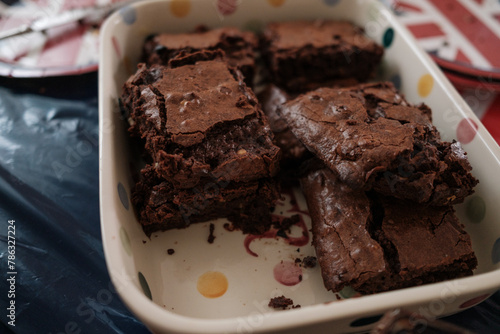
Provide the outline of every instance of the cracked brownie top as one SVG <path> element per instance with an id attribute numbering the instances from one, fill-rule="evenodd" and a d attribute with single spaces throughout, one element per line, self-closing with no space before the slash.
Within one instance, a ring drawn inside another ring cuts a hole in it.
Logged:
<path id="1" fill-rule="evenodd" d="M 286 120 L 289 127 L 298 139 L 333 171 L 337 174 L 340 180 L 355 189 L 368 189 L 375 188 L 379 193 L 435 205 L 447 205 L 461 202 L 466 196 L 471 194 L 477 181 L 470 173 L 471 167 L 459 143 L 442 142 L 438 132 L 431 122 L 431 111 L 426 105 L 412 106 L 397 91 L 391 83 L 373 83 L 344 88 L 321 88 L 303 95 L 280 106 L 278 111 Z"/>
<path id="2" fill-rule="evenodd" d="M 159 174 L 179 188 L 190 188 L 207 178 L 224 179 L 237 182 L 244 182 L 272 176 L 277 172 L 279 148 L 272 144 L 273 135 L 254 94 L 245 84 L 239 71 L 229 66 L 220 51 L 212 52 L 205 51 L 175 58 L 166 66 L 154 65 L 150 67 L 139 65 L 139 71 L 125 83 L 122 96 L 122 106 L 129 115 L 131 134 L 145 139 L 145 148 Z"/>

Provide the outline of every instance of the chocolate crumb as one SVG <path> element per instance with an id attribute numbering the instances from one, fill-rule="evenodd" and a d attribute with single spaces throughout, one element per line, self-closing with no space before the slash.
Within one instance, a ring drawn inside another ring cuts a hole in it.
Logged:
<path id="1" fill-rule="evenodd" d="M 276 234 L 276 236 L 283 237 L 281 238 L 288 239 L 288 235 L 286 233 L 283 229 L 279 229 Z"/>
<path id="2" fill-rule="evenodd" d="M 171 248 L 167 250 L 167 254 L 170 255 L 174 254 L 175 252 L 175 250 Z"/>
<path id="3" fill-rule="evenodd" d="M 300 263 L 303 261 L 299 258 L 296 258 L 294 262 L 296 263 Z"/>
<path id="4" fill-rule="evenodd" d="M 299 308 L 302 306 L 299 304 L 296 305 L 292 305 L 291 309 L 292 307 L 292 309 Z"/>
<path id="5" fill-rule="evenodd" d="M 293 300 L 282 295 L 282 296 L 271 298 L 268 304 L 268 306 L 276 309 L 281 308 L 284 310 L 291 306 L 293 307 Z"/>
<path id="6" fill-rule="evenodd" d="M 317 258 L 313 256 L 308 256 L 304 257 L 304 258 L 302 262 L 303 264 L 302 266 L 305 268 L 314 268 L 317 264 Z"/>
<path id="7" fill-rule="evenodd" d="M 147 241 L 146 240 L 142 240 L 142 242 L 144 245 Z"/>
<path id="8" fill-rule="evenodd" d="M 230 232 L 234 231 L 235 229 L 234 225 L 229 223 L 225 223 L 223 226 L 224 229 Z"/>
<path id="9" fill-rule="evenodd" d="M 210 223 L 209 228 L 209 233 L 208 240 L 207 238 L 208 243 L 212 244 L 214 241 L 215 237 L 213 233 L 214 233 L 215 225 L 212 223 Z"/>

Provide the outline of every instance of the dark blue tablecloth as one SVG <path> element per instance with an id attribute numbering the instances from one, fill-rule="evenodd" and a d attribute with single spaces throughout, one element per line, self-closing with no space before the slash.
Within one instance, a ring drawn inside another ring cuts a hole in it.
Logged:
<path id="1" fill-rule="evenodd" d="M 28 80 L 0 78 L 0 252 L 2 277 L 0 284 L 2 326 L 0 332 L 31 333 L 147 333 L 147 329 L 126 309 L 111 284 L 106 268 L 100 234 L 98 187 L 98 132 L 97 77 L 96 72 L 76 77 Z M 446 319 L 480 333 L 500 333 L 500 292 L 478 306 Z M 15 221 L 15 298 L 7 297 L 10 288 L 7 245 L 9 220 Z M 8 324 L 8 302 L 15 300 L 15 327 Z"/>

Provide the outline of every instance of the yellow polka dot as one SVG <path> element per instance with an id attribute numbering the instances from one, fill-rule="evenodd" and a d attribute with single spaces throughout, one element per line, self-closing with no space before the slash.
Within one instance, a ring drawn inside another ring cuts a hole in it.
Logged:
<path id="1" fill-rule="evenodd" d="M 198 291 L 205 297 L 210 298 L 216 298 L 222 296 L 227 290 L 228 286 L 228 282 L 226 276 L 220 272 L 214 271 L 208 271 L 202 275 L 198 278 L 197 287 Z"/>
<path id="2" fill-rule="evenodd" d="M 271 6 L 275 7 L 279 7 L 283 5 L 285 1 L 286 0 L 268 0 L 268 1 L 271 5 Z"/>
<path id="3" fill-rule="evenodd" d="M 425 74 L 419 79 L 418 86 L 418 94 L 422 97 L 426 97 L 431 93 L 433 86 L 434 82 L 433 77 L 429 74 Z"/>
<path id="4" fill-rule="evenodd" d="M 172 0 L 170 4 L 170 9 L 173 15 L 180 18 L 185 16 L 189 14 L 191 8 L 191 4 L 189 0 Z"/>

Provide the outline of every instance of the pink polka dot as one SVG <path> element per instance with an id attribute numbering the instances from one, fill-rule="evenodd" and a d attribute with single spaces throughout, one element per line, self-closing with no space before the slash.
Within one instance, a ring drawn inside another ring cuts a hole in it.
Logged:
<path id="1" fill-rule="evenodd" d="M 228 15 L 233 14 L 236 10 L 238 6 L 238 0 L 218 0 L 217 5 L 218 11 L 223 15 Z"/>
<path id="2" fill-rule="evenodd" d="M 458 307 L 461 308 L 467 308 L 475 305 L 487 299 L 490 295 L 491 294 L 484 294 L 471 299 L 463 303 Z"/>
<path id="3" fill-rule="evenodd" d="M 456 134 L 457 140 L 463 144 L 467 144 L 471 142 L 474 138 L 477 132 L 478 126 L 473 120 L 469 118 L 465 118 L 460 121 L 458 125 L 456 130 Z"/>
<path id="4" fill-rule="evenodd" d="M 292 286 L 297 284 L 302 281 L 302 269 L 293 262 L 289 261 L 283 261 L 274 267 L 273 274 L 274 272 L 274 278 L 280 283 L 286 286 Z"/>

